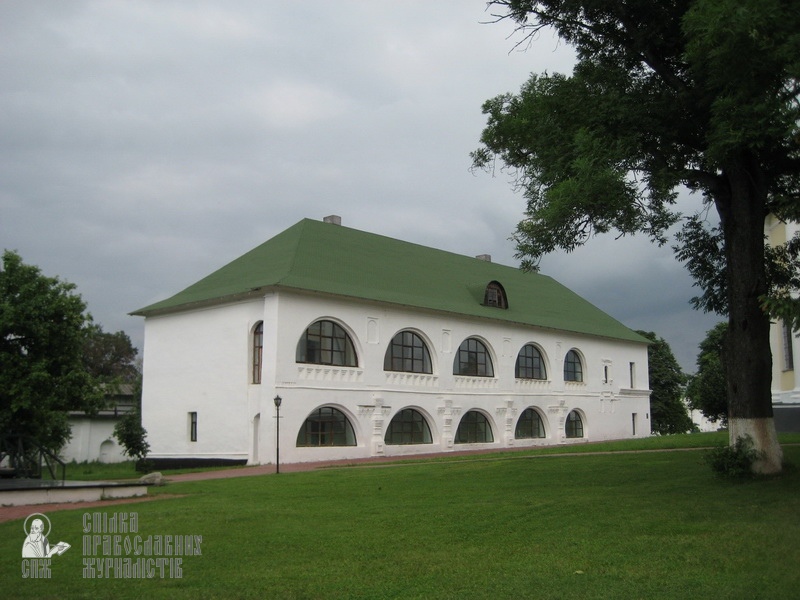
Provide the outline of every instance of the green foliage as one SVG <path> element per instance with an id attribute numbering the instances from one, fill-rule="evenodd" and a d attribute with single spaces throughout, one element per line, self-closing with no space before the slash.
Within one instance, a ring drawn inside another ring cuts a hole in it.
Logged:
<path id="1" fill-rule="evenodd" d="M 123 447 L 126 455 L 137 460 L 142 460 L 146 458 L 149 451 L 149 444 L 146 440 L 147 433 L 141 422 L 141 415 L 140 410 L 136 409 L 123 415 L 114 428 L 114 435 L 117 440 Z"/>
<path id="2" fill-rule="evenodd" d="M 650 402 L 652 430 L 657 433 L 666 434 L 686 433 L 693 429 L 693 424 L 682 401 L 683 390 L 686 379 L 667 342 L 652 332 L 638 331 L 638 333 L 652 342 L 648 347 L 649 382 L 651 391 Z"/>
<path id="3" fill-rule="evenodd" d="M 638 168 L 630 155 L 635 144 L 634 135 L 643 125 L 635 120 L 643 115 L 642 100 L 636 98 L 636 91 L 623 81 L 623 74 L 619 72 L 608 74 L 618 87 L 606 104 L 594 108 L 599 112 L 587 113 L 586 106 L 597 104 L 594 97 L 600 90 L 612 87 L 601 80 L 603 75 L 598 65 L 586 64 L 570 78 L 560 75 L 533 75 L 517 96 L 507 95 L 498 97 L 484 104 L 484 112 L 489 115 L 488 124 L 481 137 L 484 147 L 472 154 L 474 167 L 481 168 L 492 165 L 496 155 L 514 172 L 527 200 L 526 218 L 519 224 L 515 237 L 519 258 L 527 258 L 533 266 L 542 255 L 560 248 L 569 251 L 584 243 L 594 234 L 615 230 L 624 234 L 645 232 L 658 242 L 663 244 L 665 230 L 675 222 L 677 215 L 668 208 L 674 201 L 673 181 L 667 182 L 661 175 L 652 177 L 652 187 L 649 191 L 627 175 Z M 615 132 L 629 132 L 631 137 L 623 139 L 608 138 Z"/>
<path id="4" fill-rule="evenodd" d="M 701 411 L 706 418 L 713 422 L 719 421 L 724 427 L 727 423 L 728 413 L 728 405 L 726 391 L 727 371 L 725 357 L 725 348 L 728 324 L 723 321 L 707 332 L 705 339 L 701 342 L 699 347 L 700 351 L 697 358 L 697 372 L 689 381 L 686 392 L 687 401 L 692 409 Z"/>
<path id="5" fill-rule="evenodd" d="M 755 450 L 750 436 L 738 437 L 734 444 L 717 447 L 706 452 L 704 458 L 714 472 L 721 477 L 731 479 L 742 479 L 754 477 L 752 469 L 753 463 L 761 457 L 761 453 Z"/>
<path id="6" fill-rule="evenodd" d="M 597 233 L 645 234 L 661 245 L 681 217 L 674 209 L 677 189 L 684 187 L 701 196 L 696 212 L 684 220 L 676 251 L 704 292 L 693 300 L 697 307 L 729 315 L 728 392 L 731 418 L 771 418 L 769 314 L 800 323 L 800 302 L 791 300 L 791 285 L 798 275 L 800 243 L 788 243 L 774 252 L 764 248 L 764 220 L 770 213 L 783 220 L 800 220 L 800 12 L 794 2 L 783 0 L 680 0 L 676 2 L 647 2 L 638 0 L 496 0 L 489 3 L 498 20 L 512 19 L 530 43 L 548 26 L 575 49 L 578 61 L 571 75 L 534 74 L 518 93 L 501 95 L 483 104 L 487 120 L 479 149 L 472 153 L 473 168 L 493 168 L 496 159 L 512 172 L 527 201 L 526 213 L 516 232 L 517 249 L 523 268 L 535 269 L 541 256 L 558 249 L 570 251 Z M 716 209 L 719 224 L 704 224 L 711 209 Z M 761 437 L 754 442 L 766 448 Z"/>
<path id="7" fill-rule="evenodd" d="M 724 236 L 720 227 L 713 227 L 696 215 L 685 219 L 682 230 L 675 235 L 677 243 L 673 248 L 678 259 L 683 262 L 695 281 L 695 285 L 702 290 L 701 295 L 692 298 L 691 302 L 696 309 L 723 315 L 728 314 L 728 297 L 726 263 L 724 251 Z M 765 245 L 766 274 L 770 293 L 760 298 L 762 309 L 774 319 L 781 319 L 792 325 L 793 329 L 800 329 L 800 300 L 792 297 L 792 291 L 800 289 L 800 233 L 785 243 L 774 246 Z"/>
<path id="8" fill-rule="evenodd" d="M 764 180 L 770 210 L 782 218 L 800 218 L 798 203 L 800 138 L 798 134 L 800 62 L 800 13 L 781 0 L 705 0 L 659 3 L 618 0 L 602 2 L 567 0 L 540 1 L 500 0 L 489 3 L 499 19 L 513 19 L 529 40 L 544 27 L 553 27 L 577 52 L 578 62 L 571 76 L 534 73 L 518 94 L 504 94 L 486 102 L 482 108 L 489 119 L 481 137 L 482 146 L 471 154 L 475 168 L 492 168 L 497 157 L 515 174 L 528 203 L 525 219 L 519 225 L 516 237 L 520 257 L 534 267 L 540 256 L 556 249 L 572 250 L 594 234 L 614 230 L 624 235 L 642 231 L 660 243 L 680 216 L 671 209 L 678 184 L 702 192 L 706 203 L 725 203 L 730 190 L 725 171 L 745 153 L 752 153 L 754 172 Z M 696 234 L 704 207 L 688 221 L 680 259 L 707 257 L 713 262 L 725 261 L 720 244 L 709 245 L 710 238 Z M 714 282 L 718 300 L 721 268 L 696 279 L 701 286 Z M 721 310 L 718 301 L 710 309 Z"/>
<path id="9" fill-rule="evenodd" d="M 800 72 L 798 25 L 799 18 L 796 3 L 779 0 L 697 0 L 690 3 L 682 18 L 683 39 L 685 43 L 682 56 L 693 87 L 693 96 L 700 104 L 706 124 L 706 146 L 703 157 L 707 169 L 723 169 L 739 158 L 744 149 L 757 153 L 770 176 L 789 176 L 786 182 L 775 180 L 776 191 L 797 196 L 797 167 L 786 162 L 797 149 L 797 141 L 790 138 L 797 130 L 797 85 Z M 797 216 L 796 206 L 791 212 Z"/>
<path id="10" fill-rule="evenodd" d="M 135 410 L 126 413 L 114 427 L 114 436 L 124 449 L 124 453 L 137 461 L 137 470 L 144 471 L 149 467 L 149 463 L 146 459 L 150 448 L 146 438 L 148 433 L 142 424 L 141 410 L 142 388 L 142 374 L 138 365 L 131 365 L 132 374 L 133 394 L 136 405 Z"/>
<path id="11" fill-rule="evenodd" d="M 86 307 L 72 285 L 43 275 L 38 268 L 24 264 L 18 254 L 6 250 L 3 255 L 3 268 L 0 272 L 0 434 L 29 437 L 56 453 L 71 435 L 67 412 L 78 410 L 93 413 L 102 406 L 104 399 L 100 382 L 87 371 L 83 362 L 83 352 L 92 319 L 85 311 Z"/>
<path id="12" fill-rule="evenodd" d="M 88 328 L 86 340 L 84 346 L 83 353 L 86 370 L 99 380 L 105 383 L 125 383 L 132 384 L 140 376 L 136 364 L 136 358 L 138 351 L 133 345 L 128 335 L 123 331 L 112 333 L 104 332 L 101 326 L 92 323 Z"/>
<path id="13" fill-rule="evenodd" d="M 696 215 L 686 219 L 681 230 L 676 235 L 677 244 L 673 246 L 677 259 L 683 262 L 695 282 L 695 286 L 703 290 L 700 295 L 693 297 L 690 301 L 694 308 L 722 315 L 728 314 L 728 295 L 726 262 L 724 252 L 724 238 L 720 227 L 710 227 L 705 220 Z"/>

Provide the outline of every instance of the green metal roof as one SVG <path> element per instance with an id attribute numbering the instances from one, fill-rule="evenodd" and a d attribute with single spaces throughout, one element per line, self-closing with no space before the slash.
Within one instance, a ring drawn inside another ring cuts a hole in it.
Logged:
<path id="1" fill-rule="evenodd" d="M 134 311 L 133 315 L 148 316 L 183 310 L 244 297 L 265 288 L 290 289 L 322 293 L 553 329 L 646 343 L 642 337 L 548 276 L 524 272 L 518 269 L 324 222 L 305 219 L 170 298 Z M 500 282 L 507 296 L 508 309 L 483 306 L 485 287 L 492 281 Z"/>

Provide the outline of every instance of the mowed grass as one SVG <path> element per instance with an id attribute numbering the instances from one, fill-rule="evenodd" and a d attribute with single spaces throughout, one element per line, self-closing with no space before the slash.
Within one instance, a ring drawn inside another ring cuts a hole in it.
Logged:
<path id="1" fill-rule="evenodd" d="M 53 559 L 50 580 L 23 579 L 21 573 L 22 520 L 0 525 L 3 547 L 0 559 L 4 598 L 579 598 L 794 598 L 800 587 L 800 471 L 791 467 L 783 477 L 734 483 L 714 478 L 702 459 L 702 451 L 562 456 L 501 456 L 367 468 L 348 468 L 166 485 L 156 493 L 182 496 L 89 511 L 138 513 L 139 535 L 203 535 L 202 555 L 182 558 L 182 579 L 83 579 L 82 510 L 53 512 L 51 541 L 66 540 L 74 547 Z M 787 461 L 800 465 L 800 446 L 784 447 Z"/>
<path id="2" fill-rule="evenodd" d="M 508 457 L 522 458 L 533 456 L 571 453 L 622 452 L 651 451 L 667 449 L 675 449 L 706 448 L 727 445 L 729 440 L 727 430 L 718 432 L 670 435 L 624 440 L 535 447 L 510 451 L 498 451 L 486 453 L 485 458 L 491 460 Z M 66 475 L 67 480 L 87 481 L 139 479 L 143 473 L 137 472 L 133 461 L 118 463 L 108 463 L 88 462 L 67 464 Z M 484 459 L 470 454 L 444 453 L 431 458 L 397 458 L 396 463 L 447 462 L 466 460 L 472 461 Z M 191 468 L 163 471 L 165 475 L 200 471 L 236 469 L 242 467 L 217 467 L 215 468 Z M 782 444 L 800 444 L 800 433 L 781 433 L 778 438 Z"/>
<path id="3" fill-rule="evenodd" d="M 84 462 L 80 463 L 67 463 L 65 473 L 67 481 L 106 481 L 138 479 L 146 473 L 136 471 L 136 464 L 133 460 L 116 463 Z M 162 472 L 166 475 L 194 472 L 232 469 L 243 468 L 239 466 L 232 467 L 214 467 L 176 469 Z M 53 479 L 46 470 L 43 474 L 43 479 Z M 800 441 L 800 434 L 797 439 Z"/>

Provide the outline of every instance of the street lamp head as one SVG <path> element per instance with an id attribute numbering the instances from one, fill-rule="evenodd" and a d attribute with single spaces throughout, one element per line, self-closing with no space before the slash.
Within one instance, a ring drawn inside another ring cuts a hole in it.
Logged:
<path id="1" fill-rule="evenodd" d="M 274 399 L 274 403 L 276 408 L 278 408 L 280 407 L 282 402 L 282 398 L 278 395 L 276 395 Z"/>

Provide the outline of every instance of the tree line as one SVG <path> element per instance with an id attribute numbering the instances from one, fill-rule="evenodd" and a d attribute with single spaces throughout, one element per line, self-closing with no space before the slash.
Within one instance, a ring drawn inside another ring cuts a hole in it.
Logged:
<path id="1" fill-rule="evenodd" d="M 0 275 L 0 434 L 5 442 L 14 438 L 14 444 L 32 442 L 57 455 L 71 436 L 70 412 L 79 411 L 91 416 L 105 408 L 109 398 L 126 385 L 132 392 L 137 408 L 124 416 L 114 433 L 129 456 L 142 459 L 147 452 L 146 433 L 141 426 L 141 370 L 137 361 L 137 351 L 124 331 L 106 332 L 93 320 L 75 286 L 56 277 L 45 276 L 38 267 L 26 264 L 16 252 L 6 250 L 3 254 Z"/>

